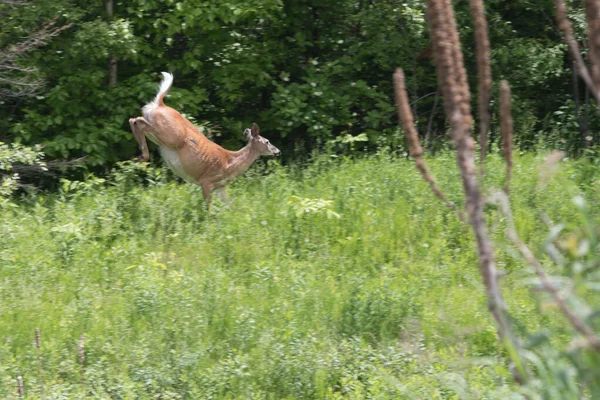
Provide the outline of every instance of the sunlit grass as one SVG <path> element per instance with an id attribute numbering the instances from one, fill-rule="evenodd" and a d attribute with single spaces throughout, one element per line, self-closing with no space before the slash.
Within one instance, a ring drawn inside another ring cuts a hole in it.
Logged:
<path id="1" fill-rule="evenodd" d="M 164 178 L 150 185 L 135 181 L 127 169 L 109 179 L 109 184 L 86 184 L 73 191 L 29 201 L 2 211 L 0 236 L 0 396 L 5 399 L 15 393 L 16 376 L 22 375 L 30 397 L 63 398 L 274 398 L 456 398 L 465 389 L 476 399 L 486 395 L 509 399 L 511 380 L 501 360 L 493 322 L 488 314 L 470 231 L 432 195 L 409 160 L 375 155 L 367 159 L 332 161 L 323 156 L 307 167 L 256 168 L 230 186 L 233 211 L 217 202 L 210 215 L 205 214 L 200 189 Z M 536 247 L 547 234 L 539 213 L 555 221 L 573 219 L 571 198 L 582 189 L 575 184 L 573 164 L 567 162 L 543 192 L 536 187 L 541 158 L 526 154 L 516 159 L 513 183 L 514 210 L 521 236 Z M 500 267 L 508 273 L 502 282 L 511 313 L 530 329 L 560 322 L 537 314 L 530 292 L 520 284 L 526 268 L 505 252 L 501 217 L 489 209 Z M 428 161 L 441 186 L 453 201 L 462 204 L 460 183 L 452 155 L 442 155 Z M 503 184 L 503 164 L 492 156 L 487 169 L 488 186 Z M 78 364 L 77 340 L 83 334 L 85 338 L 85 365 Z M 39 354 L 34 345 L 34 327 L 40 327 L 43 343 Z M 599 191 L 589 190 L 590 203 L 597 199 Z"/>

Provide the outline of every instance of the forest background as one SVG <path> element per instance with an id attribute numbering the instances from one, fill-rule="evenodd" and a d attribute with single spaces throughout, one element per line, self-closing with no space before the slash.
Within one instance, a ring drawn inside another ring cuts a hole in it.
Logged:
<path id="1" fill-rule="evenodd" d="M 48 159 L 87 157 L 88 168 L 108 167 L 138 154 L 127 120 L 140 114 L 140 107 L 153 97 L 162 71 L 174 72 L 176 88 L 166 102 L 206 129 L 208 136 L 231 150 L 243 146 L 243 129 L 256 121 L 264 134 L 282 149 L 286 160 L 326 145 L 354 138 L 360 149 L 372 150 L 381 145 L 404 146 L 393 106 L 391 72 L 399 65 L 406 71 L 417 127 L 428 150 L 434 151 L 446 145 L 446 124 L 438 91 L 422 0 L 343 0 L 155 1 L 151 0 L 88 2 L 72 0 L 38 0 L 34 2 L 5 0 L 0 1 L 0 141 L 42 145 Z M 492 69 L 494 82 L 505 79 L 511 82 L 516 145 L 521 149 L 554 148 L 578 154 L 597 143 L 599 119 L 585 87 L 573 71 L 572 61 L 554 19 L 552 1 L 510 1 L 494 0 L 485 2 L 492 46 Z M 466 0 L 455 4 L 471 87 L 476 87 L 473 25 Z M 581 2 L 567 2 L 577 39 L 585 40 L 585 19 Z M 492 119 L 490 147 L 498 140 L 498 122 Z M 492 115 L 497 115 L 497 92 L 492 93 Z"/>

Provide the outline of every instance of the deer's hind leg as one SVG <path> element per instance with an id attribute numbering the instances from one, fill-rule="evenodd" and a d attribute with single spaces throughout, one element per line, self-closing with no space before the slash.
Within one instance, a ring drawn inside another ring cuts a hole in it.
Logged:
<path id="1" fill-rule="evenodd" d="M 229 197 L 225 186 L 224 186 L 215 190 L 215 191 L 221 200 L 226 204 L 230 210 L 234 208 L 231 201 Z"/>
<path id="2" fill-rule="evenodd" d="M 138 117 L 129 119 L 129 123 L 132 130 L 134 136 L 142 153 L 142 155 L 138 157 L 139 160 L 144 161 L 149 161 L 149 152 L 145 134 L 144 132 L 146 128 L 150 125 L 143 117 Z"/>
<path id="3" fill-rule="evenodd" d="M 207 212 L 211 211 L 210 210 L 211 202 L 211 193 L 213 189 L 212 185 L 208 183 L 200 183 L 200 185 L 202 189 L 203 198 L 207 208 Z"/>

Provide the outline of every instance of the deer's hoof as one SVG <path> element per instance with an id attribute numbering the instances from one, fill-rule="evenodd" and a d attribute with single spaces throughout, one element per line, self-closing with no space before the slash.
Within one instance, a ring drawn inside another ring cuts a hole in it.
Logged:
<path id="1" fill-rule="evenodd" d="M 129 119 L 129 123 L 131 126 L 135 126 L 139 124 L 137 123 L 144 120 L 143 119 L 142 117 L 137 117 L 135 118 L 131 118 Z"/>

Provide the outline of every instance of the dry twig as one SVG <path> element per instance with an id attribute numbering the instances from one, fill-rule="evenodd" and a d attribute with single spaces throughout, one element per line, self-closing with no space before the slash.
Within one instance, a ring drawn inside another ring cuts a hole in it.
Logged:
<path id="1" fill-rule="evenodd" d="M 40 388 L 43 394 L 44 390 L 43 369 L 43 363 L 41 349 L 41 337 L 39 328 L 36 327 L 34 331 L 35 333 L 35 344 L 38 354 L 38 370 L 40 382 Z"/>
<path id="2" fill-rule="evenodd" d="M 15 6 L 21 6 L 26 4 L 29 2 L 26 0 L 0 0 L 0 5 Z"/>
<path id="3" fill-rule="evenodd" d="M 39 328 L 36 327 L 34 331 L 35 335 L 35 344 L 37 349 L 40 349 L 41 347 L 41 343 L 40 332 Z"/>
<path id="4" fill-rule="evenodd" d="M 58 160 L 48 161 L 43 163 L 43 167 L 38 164 L 29 165 L 16 163 L 12 167 L 12 171 L 19 174 L 21 177 L 25 177 L 33 175 L 37 176 L 41 174 L 45 175 L 54 176 L 58 176 L 57 170 L 77 167 L 83 164 L 87 161 L 87 156 L 86 156 L 75 159 L 62 161 Z"/>
<path id="5" fill-rule="evenodd" d="M 511 175 L 513 164 L 512 158 L 513 150 L 513 122 L 511 114 L 510 86 L 506 80 L 502 80 L 500 83 L 500 127 L 502 139 L 503 154 L 506 165 L 506 179 L 504 188 L 504 192 L 509 196 Z"/>

